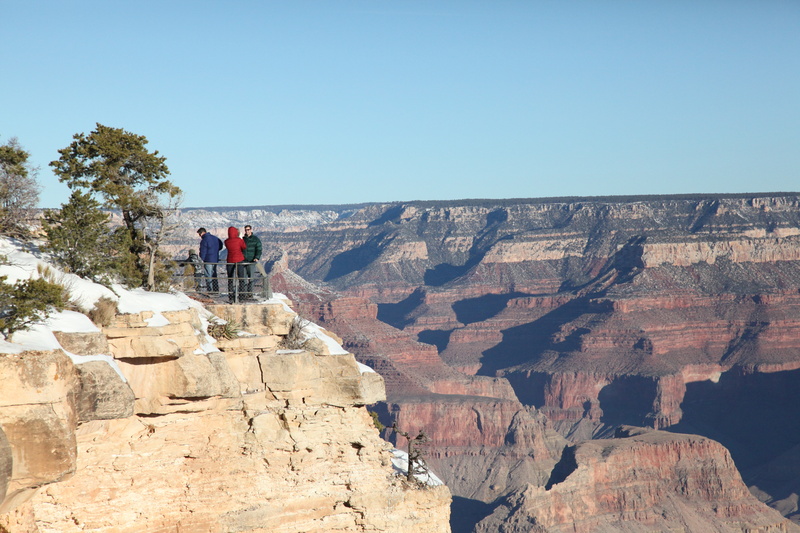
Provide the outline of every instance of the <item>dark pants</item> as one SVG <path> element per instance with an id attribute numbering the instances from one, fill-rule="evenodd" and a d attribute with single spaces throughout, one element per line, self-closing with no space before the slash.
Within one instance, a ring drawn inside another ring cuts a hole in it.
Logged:
<path id="1" fill-rule="evenodd" d="M 244 269 L 244 297 L 251 298 L 253 293 L 254 273 L 255 267 L 254 263 L 248 263 L 243 265 Z"/>
<path id="2" fill-rule="evenodd" d="M 231 302 L 235 301 L 239 301 L 242 292 L 244 280 L 244 266 L 240 263 L 228 263 L 226 266 L 228 281 L 228 297 Z"/>

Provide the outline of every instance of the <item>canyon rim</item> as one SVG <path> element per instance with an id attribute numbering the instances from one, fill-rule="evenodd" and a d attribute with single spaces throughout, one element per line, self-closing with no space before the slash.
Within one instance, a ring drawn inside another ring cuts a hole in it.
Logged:
<path id="1" fill-rule="evenodd" d="M 196 225 L 220 229 L 250 223 L 271 251 L 274 286 L 291 297 L 300 313 L 337 332 L 347 350 L 380 371 L 386 381 L 387 400 L 379 406 L 384 422 L 413 423 L 433 434 L 430 462 L 454 493 L 453 531 L 471 531 L 527 487 L 545 487 L 566 451 L 597 439 L 613 439 L 619 426 L 643 426 L 668 434 L 699 435 L 722 443 L 752 495 L 791 521 L 798 522 L 800 419 L 796 413 L 800 374 L 800 261 L 800 200 L 795 193 L 759 194 L 400 202 L 344 206 L 296 206 L 183 210 L 185 236 L 176 246 L 189 245 Z M 723 454 L 697 459 L 727 464 Z"/>

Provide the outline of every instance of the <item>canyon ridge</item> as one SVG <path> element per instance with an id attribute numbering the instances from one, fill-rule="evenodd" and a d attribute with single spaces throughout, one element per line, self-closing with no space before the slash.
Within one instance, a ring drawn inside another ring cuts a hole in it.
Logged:
<path id="1" fill-rule="evenodd" d="M 798 531 L 800 481 L 800 277 L 800 197 L 794 193 L 763 194 L 403 202 L 341 206 L 301 206 L 183 209 L 174 252 L 196 245 L 195 228 L 202 226 L 223 237 L 228 226 L 252 225 L 264 244 L 274 287 L 290 297 L 301 314 L 338 333 L 347 349 L 385 378 L 387 398 L 376 407 L 383 422 L 429 433 L 428 461 L 453 492 L 452 531 L 669 531 Z M 577 498 L 587 507 L 578 509 L 568 499 Z"/>

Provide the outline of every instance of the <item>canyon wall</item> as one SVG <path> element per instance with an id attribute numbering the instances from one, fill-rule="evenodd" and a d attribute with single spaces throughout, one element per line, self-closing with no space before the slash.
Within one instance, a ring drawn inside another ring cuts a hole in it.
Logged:
<path id="1" fill-rule="evenodd" d="M 451 201 L 372 204 L 296 232 L 255 226 L 272 257 L 283 257 L 281 270 L 272 280 L 293 298 L 302 312 L 338 330 L 347 349 L 383 372 L 387 383 L 386 421 L 421 420 L 434 427 L 441 418 L 425 416 L 424 404 L 460 413 L 451 437 L 438 433 L 431 449 L 447 450 L 449 461 L 440 463 L 441 474 L 459 501 L 488 512 L 507 495 L 542 482 L 542 470 L 488 485 L 462 472 L 468 468 L 512 472 L 516 459 L 536 439 L 528 438 L 524 445 L 498 444 L 509 432 L 508 424 L 485 425 L 487 408 L 498 409 L 497 420 L 507 421 L 506 412 L 525 413 L 541 421 L 542 440 L 553 430 L 575 443 L 611 435 L 623 423 L 705 435 L 728 446 L 751 491 L 797 522 L 800 476 L 791 477 L 791 461 L 800 445 L 800 422 L 793 409 L 800 357 L 800 261 L 800 199 L 795 193 L 658 197 Z M 769 444 L 756 442 L 758 434 L 770 435 Z"/>
<path id="2" fill-rule="evenodd" d="M 54 334 L 59 348 L 35 352 L 5 341 L 0 358 L 0 437 L 0 532 L 152 531 L 287 531 L 449 531 L 450 491 L 443 485 L 424 485 L 398 476 L 391 444 L 381 439 L 365 406 L 385 399 L 383 379 L 339 347 L 334 335 L 311 324 L 302 344 L 288 348 L 283 345 L 296 316 L 284 301 L 274 300 L 259 304 L 215 307 L 215 313 L 248 325 L 249 332 L 215 343 L 205 333 L 211 313 L 195 307 L 183 310 L 118 314 L 107 327 L 62 331 L 39 331 L 41 339 Z M 75 363 L 87 357 L 100 359 Z"/>
<path id="3" fill-rule="evenodd" d="M 780 533 L 798 530 L 776 511 L 768 508 L 748 492 L 727 451 L 719 444 L 706 438 L 622 427 L 617 431 L 619 438 L 587 441 L 566 449 L 551 477 L 543 486 L 531 485 L 510 494 L 474 529 L 478 533 L 502 532 L 576 533 L 634 531 L 685 532 L 714 531 L 746 531 L 754 533 Z"/>

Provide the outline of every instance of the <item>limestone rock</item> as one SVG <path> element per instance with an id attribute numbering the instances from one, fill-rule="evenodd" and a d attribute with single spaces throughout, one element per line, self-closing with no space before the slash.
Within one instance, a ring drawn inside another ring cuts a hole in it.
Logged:
<path id="1" fill-rule="evenodd" d="M 0 397 L 0 425 L 11 449 L 12 474 L 8 482 L 4 500 L 0 504 L 0 515 L 23 503 L 32 497 L 38 487 L 66 479 L 75 471 L 76 459 L 76 447 L 75 430 L 77 422 L 74 393 L 78 386 L 77 374 L 71 361 L 61 350 L 40 352 L 29 351 L 18 354 L 0 354 L 0 382 L 2 386 Z"/>
<path id="2" fill-rule="evenodd" d="M 271 302 L 262 304 L 252 305 L 247 304 L 213 305 L 207 306 L 208 310 L 217 316 L 225 320 L 232 320 L 239 324 L 242 330 L 257 335 L 288 335 L 297 314 L 282 302 Z"/>
<path id="3" fill-rule="evenodd" d="M 109 355 L 110 349 L 106 335 L 101 332 L 68 332 L 54 331 L 53 333 L 62 348 L 71 353 L 85 355 Z"/>
<path id="4" fill-rule="evenodd" d="M 386 398 L 376 378 L 371 376 L 367 378 L 366 385 L 355 359 L 351 354 L 333 355 L 319 357 L 312 353 L 300 350 L 280 351 L 273 354 L 262 354 L 258 356 L 262 379 L 267 388 L 275 397 L 293 402 L 312 403 L 321 403 L 340 406 L 373 404 Z"/>
<path id="5" fill-rule="evenodd" d="M 9 442 L 1 426 L 0 429 L 0 501 L 5 498 L 8 486 L 12 476 L 12 466 L 13 462 L 12 455 L 12 450 Z"/>
<path id="6" fill-rule="evenodd" d="M 32 502 L 40 531 L 90 531 L 126 532 L 157 531 L 177 527 L 189 531 L 273 531 L 277 532 L 380 531 L 394 532 L 411 531 L 447 532 L 450 496 L 445 486 L 428 489 L 407 485 L 403 479 L 390 474 L 389 453 L 363 408 L 297 404 L 287 407 L 284 402 L 265 399 L 263 395 L 247 395 L 244 409 L 214 409 L 193 413 L 175 413 L 154 417 L 88 422 L 78 432 L 79 463 L 75 477 L 45 489 Z"/>
<path id="7" fill-rule="evenodd" d="M 211 397 L 238 397 L 240 392 L 235 378 L 227 364 L 221 363 L 219 355 L 193 354 L 174 359 L 150 361 L 143 363 L 136 359 L 118 360 L 119 366 L 126 377 L 136 399 L 135 409 L 138 414 L 152 414 L 171 411 L 170 404 L 183 405 L 186 399 L 205 399 Z"/>
<path id="8" fill-rule="evenodd" d="M 133 414 L 135 397 L 129 385 L 104 361 L 90 361 L 76 366 L 78 373 L 80 384 L 77 400 L 77 412 L 79 421 L 97 420 L 129 417 Z"/>

